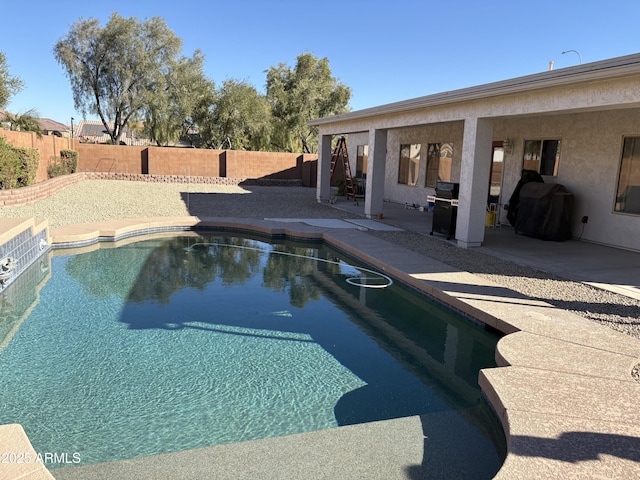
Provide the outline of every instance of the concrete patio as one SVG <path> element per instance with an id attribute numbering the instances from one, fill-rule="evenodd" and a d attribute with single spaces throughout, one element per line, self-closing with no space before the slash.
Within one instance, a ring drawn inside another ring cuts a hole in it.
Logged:
<path id="1" fill-rule="evenodd" d="M 477 251 L 556 275 L 566 279 L 582 282 L 636 299 L 640 299 L 640 253 L 605 246 L 587 242 L 574 240 L 563 242 L 555 242 L 545 241 L 515 233 L 510 224 L 485 229 L 485 241 Z M 384 202 L 383 219 L 378 222 L 426 235 L 431 233 L 432 214 L 395 203 Z M 340 197 L 334 205 L 336 208 L 364 216 L 364 206 L 361 200 L 357 205 Z M 597 228 L 597 226 L 586 224 L 584 228 Z M 443 236 L 435 234 L 435 237 L 447 241 Z"/>

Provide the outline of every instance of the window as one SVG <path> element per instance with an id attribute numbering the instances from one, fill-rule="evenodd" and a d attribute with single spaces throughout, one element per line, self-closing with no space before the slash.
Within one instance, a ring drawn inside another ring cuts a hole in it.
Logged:
<path id="1" fill-rule="evenodd" d="M 442 181 L 447 182 L 451 181 L 451 174 L 453 155 L 453 143 L 433 143 L 428 145 L 427 154 L 427 170 L 425 182 L 425 186 L 435 188 L 438 181 Z"/>
<path id="2" fill-rule="evenodd" d="M 629 137 L 624 139 L 624 142 L 619 174 L 615 211 L 627 213 L 640 214 L 640 137 Z"/>
<path id="3" fill-rule="evenodd" d="M 500 202 L 500 197 L 502 182 L 502 178 L 504 159 L 504 148 L 501 143 L 494 142 L 492 149 L 493 150 L 490 174 L 489 189 L 488 203 L 496 204 Z"/>
<path id="4" fill-rule="evenodd" d="M 366 179 L 368 163 L 368 145 L 357 145 L 356 170 L 356 178 Z"/>
<path id="5" fill-rule="evenodd" d="M 419 171 L 421 144 L 402 144 L 400 147 L 400 157 L 398 175 L 398 183 L 413 186 L 417 185 Z"/>
<path id="6" fill-rule="evenodd" d="M 527 170 L 534 170 L 542 175 L 551 176 L 557 176 L 560 153 L 560 140 L 526 140 L 525 143 L 523 161 L 523 168 Z"/>

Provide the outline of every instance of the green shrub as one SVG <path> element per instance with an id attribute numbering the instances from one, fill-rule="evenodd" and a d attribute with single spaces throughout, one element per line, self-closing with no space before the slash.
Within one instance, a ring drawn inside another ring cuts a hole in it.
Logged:
<path id="1" fill-rule="evenodd" d="M 77 171 L 78 162 L 79 158 L 79 153 L 74 150 L 61 150 L 60 155 L 65 164 L 69 174 L 74 173 Z"/>
<path id="2" fill-rule="evenodd" d="M 12 147 L 18 158 L 18 164 L 19 168 L 17 180 L 17 187 L 22 187 L 35 184 L 40 158 L 39 153 L 37 149 L 20 147 Z"/>
<path id="3" fill-rule="evenodd" d="M 39 153 L 37 149 L 18 147 L 14 147 L 6 142 L 4 138 L 0 137 L 0 189 L 13 189 L 34 184 L 39 163 Z"/>
<path id="4" fill-rule="evenodd" d="M 11 189 L 16 188 L 19 168 L 18 165 L 19 160 L 17 155 L 11 146 L 5 142 L 4 138 L 0 137 L 0 189 Z"/>
<path id="5" fill-rule="evenodd" d="M 61 150 L 59 157 L 51 157 L 49 165 L 47 169 L 48 177 L 51 178 L 64 175 L 68 175 L 76 172 L 78 161 L 78 152 L 73 150 Z"/>
<path id="6" fill-rule="evenodd" d="M 52 178 L 68 174 L 66 167 L 60 157 L 51 157 L 50 162 L 47 169 L 48 178 Z"/>

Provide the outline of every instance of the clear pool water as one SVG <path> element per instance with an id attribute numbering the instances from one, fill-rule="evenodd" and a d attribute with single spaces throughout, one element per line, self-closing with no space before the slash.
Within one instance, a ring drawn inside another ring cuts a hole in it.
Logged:
<path id="1" fill-rule="evenodd" d="M 497 336 L 399 285 L 386 286 L 389 279 L 353 265 L 328 247 L 309 244 L 269 243 L 255 239 L 200 234 L 138 241 L 116 248 L 101 248 L 88 253 L 52 256 L 50 276 L 25 314 L 14 311 L 20 302 L 3 300 L 5 321 L 0 328 L 0 400 L 0 423 L 22 423 L 37 452 L 78 453 L 82 464 L 101 462 L 421 414 L 425 433 L 425 462 L 437 453 L 439 468 L 466 456 L 480 478 L 489 478 L 499 469 L 503 448 L 500 430 L 481 397 L 477 382 L 478 369 L 492 366 Z"/>

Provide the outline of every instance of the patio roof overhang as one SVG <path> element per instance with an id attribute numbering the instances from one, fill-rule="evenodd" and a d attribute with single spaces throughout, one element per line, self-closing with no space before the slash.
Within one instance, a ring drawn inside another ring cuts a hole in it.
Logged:
<path id="1" fill-rule="evenodd" d="M 631 76 L 640 76 L 640 53 L 556 70 L 554 70 L 471 87 L 424 96 L 333 116 L 315 119 L 308 123 L 312 126 L 318 126 L 334 124 L 355 120 L 361 120 L 385 115 L 402 113 L 426 108 L 473 101 L 483 99 L 525 93 L 558 87 L 574 86 L 585 83 Z"/>

